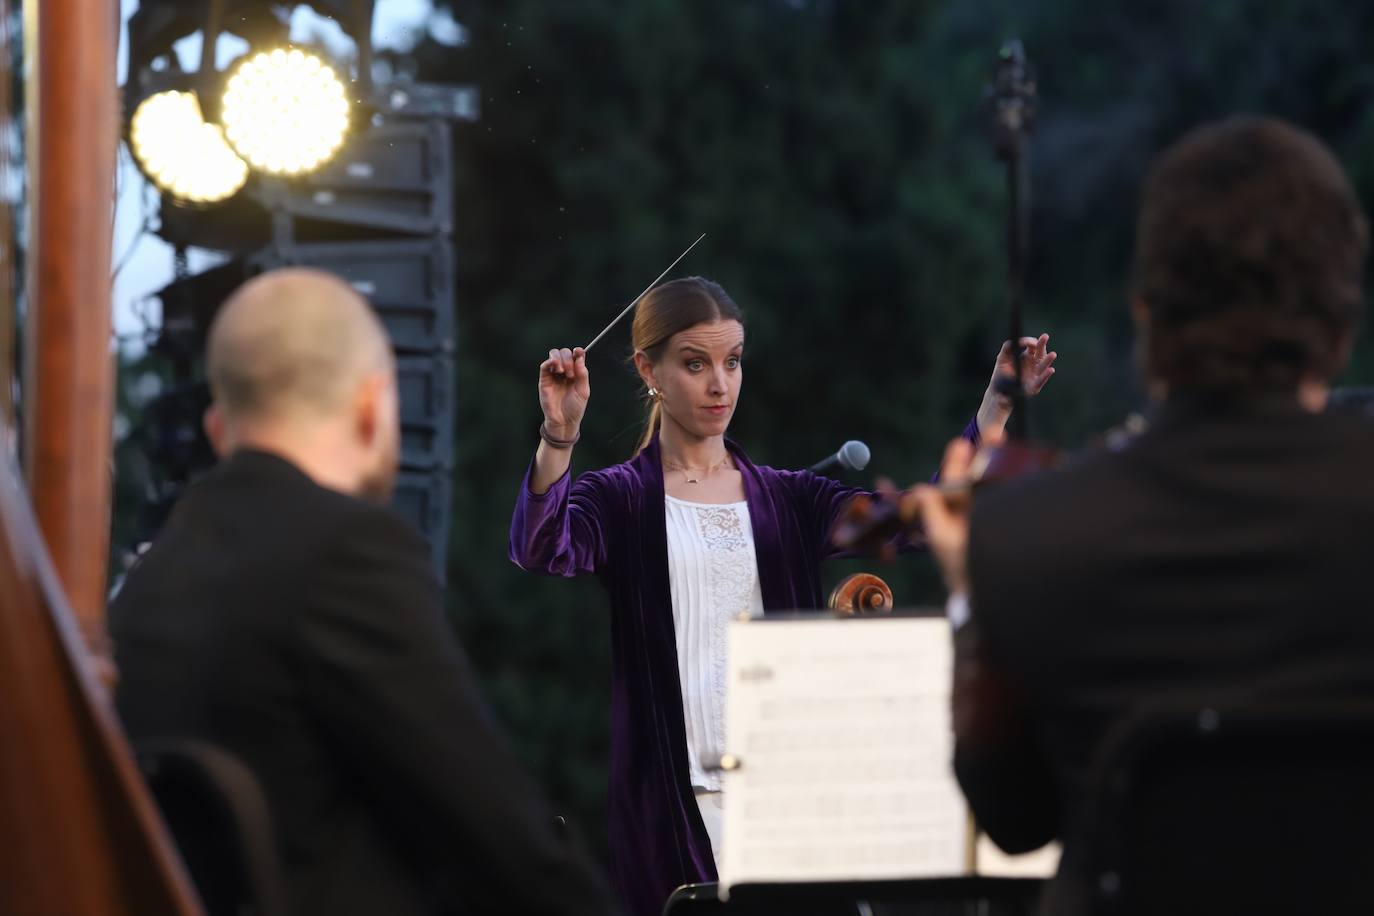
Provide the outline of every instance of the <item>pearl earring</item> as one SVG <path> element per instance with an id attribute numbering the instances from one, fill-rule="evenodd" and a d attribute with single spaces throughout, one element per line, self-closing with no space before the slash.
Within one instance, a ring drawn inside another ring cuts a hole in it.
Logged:
<path id="1" fill-rule="evenodd" d="M 649 397 L 652 399 L 658 399 L 660 395 L 658 390 L 654 387 L 650 387 L 647 392 Z"/>

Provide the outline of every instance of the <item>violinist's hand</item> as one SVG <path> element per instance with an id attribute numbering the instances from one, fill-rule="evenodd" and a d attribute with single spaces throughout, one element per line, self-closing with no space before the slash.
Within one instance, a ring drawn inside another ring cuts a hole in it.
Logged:
<path id="1" fill-rule="evenodd" d="M 1014 378 L 1016 374 L 1016 359 L 1013 355 L 1010 343 L 1005 342 L 997 355 L 991 380 L 978 414 L 979 431 L 985 436 L 989 433 L 998 433 L 1004 428 L 1012 410 L 1012 399 L 996 391 L 999 378 Z M 1053 366 L 1058 354 L 1048 349 L 1049 334 L 1042 334 L 1037 338 L 1021 337 L 1019 355 L 1024 393 L 1029 397 L 1037 395 L 1055 373 Z"/>
<path id="2" fill-rule="evenodd" d="M 956 509 L 949 506 L 941 487 L 962 484 L 968 481 L 970 467 L 975 453 L 972 443 L 962 437 L 951 442 L 946 450 L 940 472 L 941 486 L 926 484 L 917 486 L 913 491 L 914 498 L 918 501 L 926 540 L 940 567 L 950 593 L 968 593 L 967 553 L 969 526 L 968 507 Z"/>
<path id="3" fill-rule="evenodd" d="M 552 437 L 571 440 L 576 437 L 590 396 L 589 376 L 584 348 L 578 347 L 549 350 L 549 357 L 540 366 L 538 391 L 546 429 Z"/>

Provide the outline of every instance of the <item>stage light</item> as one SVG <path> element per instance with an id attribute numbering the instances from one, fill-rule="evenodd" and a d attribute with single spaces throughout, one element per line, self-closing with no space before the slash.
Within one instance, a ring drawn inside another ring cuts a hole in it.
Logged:
<path id="1" fill-rule="evenodd" d="M 327 162 L 337 152 L 348 129 L 350 113 L 344 85 L 335 72 L 318 56 L 295 49 L 279 49 L 254 55 L 237 64 L 227 82 L 222 105 L 221 118 L 229 144 L 255 169 L 277 175 L 299 175 L 313 170 Z"/>
<path id="2" fill-rule="evenodd" d="M 159 188 L 186 203 L 212 203 L 229 198 L 245 185 L 249 168 L 229 146 L 220 127 L 204 120 L 198 99 L 193 92 L 165 91 L 152 95 L 139 104 L 130 124 L 130 146 L 142 169 Z"/>

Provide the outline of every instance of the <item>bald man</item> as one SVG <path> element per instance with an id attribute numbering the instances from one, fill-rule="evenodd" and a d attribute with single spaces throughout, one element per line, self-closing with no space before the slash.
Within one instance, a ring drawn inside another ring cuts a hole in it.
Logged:
<path id="1" fill-rule="evenodd" d="M 603 884 L 579 850 L 555 832 L 555 819 L 502 740 L 480 699 L 466 660 L 443 617 L 440 593 L 421 536 L 386 507 L 398 463 L 399 420 L 393 361 L 385 332 L 366 303 L 336 277 L 290 269 L 264 275 L 243 286 L 220 310 L 208 339 L 208 369 L 213 400 L 205 428 L 221 460 L 216 469 L 188 489 L 150 551 L 128 577 L 109 614 L 120 672 L 117 707 L 133 739 L 199 738 L 235 754 L 256 774 L 268 798 L 294 914 L 603 914 L 612 910 Z"/>

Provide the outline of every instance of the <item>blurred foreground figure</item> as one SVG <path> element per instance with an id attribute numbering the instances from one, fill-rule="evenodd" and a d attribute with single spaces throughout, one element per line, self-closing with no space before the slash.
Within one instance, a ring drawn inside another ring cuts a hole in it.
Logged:
<path id="1" fill-rule="evenodd" d="M 1031 850 L 1057 838 L 1065 845 L 1060 873 L 1051 886 L 1048 913 L 1084 913 L 1098 883 L 1090 862 L 1101 850 L 1088 811 L 1092 758 L 1111 728 L 1154 703 L 1245 705 L 1296 703 L 1349 704 L 1374 702 L 1374 619 L 1367 596 L 1369 534 L 1374 531 L 1374 490 L 1366 482 L 1374 460 L 1374 426 L 1362 417 L 1325 409 L 1331 381 L 1346 363 L 1359 314 L 1368 229 L 1352 187 L 1334 157 L 1314 137 L 1273 119 L 1233 119 L 1194 130 L 1162 155 L 1148 178 L 1138 228 L 1133 311 L 1154 406 L 1147 431 L 1115 450 L 1093 454 L 1066 469 L 979 492 L 970 520 L 950 511 L 932 488 L 921 490 L 926 532 L 951 586 L 957 657 L 954 690 L 957 775 L 981 825 L 1008 852 Z M 1260 814 L 1265 798 L 1255 797 L 1256 813 L 1210 852 L 1208 869 L 1223 868 L 1246 832 L 1284 833 Z M 955 442 L 947 455 L 947 480 L 967 470 L 970 448 Z M 1271 878 L 1291 894 L 1304 892 L 1297 874 L 1261 875 L 1250 873 L 1245 888 Z M 1178 912 L 1188 912 L 1189 889 L 1176 887 Z"/>
<path id="2" fill-rule="evenodd" d="M 398 463 L 399 428 L 394 366 L 385 333 L 367 305 L 344 283 L 327 275 L 294 269 L 265 275 L 244 286 L 222 309 L 210 333 L 208 363 L 213 400 L 205 425 L 222 463 L 187 492 L 148 554 L 129 576 L 110 613 L 121 677 L 116 702 L 133 738 L 192 738 L 211 742 L 242 758 L 261 782 L 271 807 L 294 914 L 605 914 L 609 895 L 581 853 L 556 833 L 554 818 L 500 736 L 480 698 L 466 659 L 443 616 L 440 592 L 422 538 L 385 506 Z"/>

